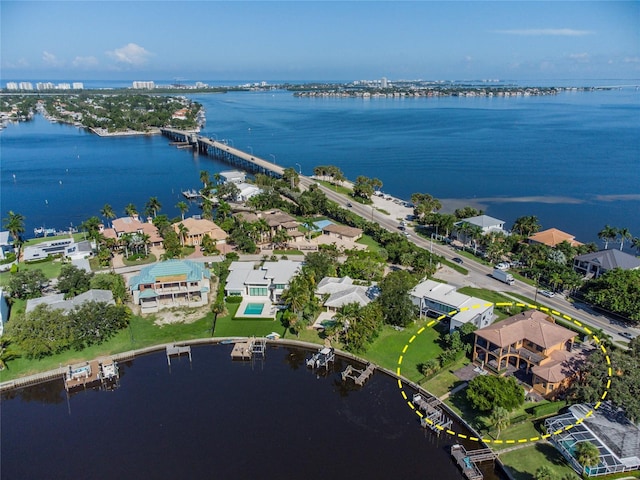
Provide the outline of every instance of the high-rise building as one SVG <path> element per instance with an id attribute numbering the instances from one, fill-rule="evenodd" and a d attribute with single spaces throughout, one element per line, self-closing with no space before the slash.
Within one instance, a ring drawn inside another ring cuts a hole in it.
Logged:
<path id="1" fill-rule="evenodd" d="M 387 79 L 386 77 L 382 77 L 381 84 L 381 88 L 386 89 L 388 85 L 387 83 Z"/>
<path id="2" fill-rule="evenodd" d="M 134 81 L 133 84 L 133 88 L 136 89 L 154 89 L 155 85 L 153 81 Z"/>

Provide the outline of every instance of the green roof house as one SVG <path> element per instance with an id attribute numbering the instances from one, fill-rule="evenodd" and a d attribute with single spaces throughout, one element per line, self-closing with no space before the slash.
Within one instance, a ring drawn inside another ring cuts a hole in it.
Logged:
<path id="1" fill-rule="evenodd" d="M 129 288 L 133 296 L 134 304 L 139 305 L 143 314 L 156 312 L 161 309 L 181 306 L 194 307 L 202 306 L 208 304 L 208 295 L 210 288 L 210 272 L 203 264 L 186 260 L 171 260 L 160 262 L 142 269 L 139 275 L 132 277 L 129 282 Z"/>

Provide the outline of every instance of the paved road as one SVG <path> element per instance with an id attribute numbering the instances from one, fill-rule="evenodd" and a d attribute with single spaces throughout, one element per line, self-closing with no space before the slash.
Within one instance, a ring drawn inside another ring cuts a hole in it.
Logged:
<path id="1" fill-rule="evenodd" d="M 594 311 L 583 305 L 569 302 L 561 295 L 557 295 L 553 298 L 548 298 L 536 293 L 535 287 L 518 281 L 512 286 L 502 283 L 490 276 L 494 269 L 464 257 L 464 268 L 470 272 L 466 275 L 459 274 L 452 269 L 447 269 L 445 281 L 457 286 L 472 286 L 512 294 L 518 294 L 526 298 L 535 299 L 538 303 L 553 309 L 579 321 L 584 324 L 603 330 L 606 334 L 611 335 L 614 341 L 629 341 L 620 335 L 624 331 L 636 336 L 640 334 L 640 329 L 627 327 L 616 321 Z M 389 231 L 398 232 L 399 223 L 398 218 L 405 218 L 407 213 L 412 213 L 411 209 L 400 206 L 389 200 L 383 200 L 377 196 L 373 198 L 376 207 L 389 211 L 391 215 L 385 215 L 371 206 L 352 202 L 352 207 L 346 207 L 350 201 L 348 197 L 326 187 L 320 185 L 321 190 L 332 200 L 358 214 L 368 220 L 374 221 Z M 417 245 L 449 260 L 458 256 L 455 250 L 450 246 L 444 246 L 430 241 L 412 232 L 408 239 Z M 301 176 L 300 181 L 301 187 L 307 188 L 316 181 L 312 178 Z M 441 270 L 435 276 L 441 277 Z"/>

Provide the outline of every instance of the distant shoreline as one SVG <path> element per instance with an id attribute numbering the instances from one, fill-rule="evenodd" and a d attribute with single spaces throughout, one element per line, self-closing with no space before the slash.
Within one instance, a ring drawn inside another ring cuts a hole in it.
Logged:
<path id="1" fill-rule="evenodd" d="M 106 129 L 101 128 L 97 127 L 90 127 L 89 130 L 93 133 L 101 137 L 110 137 L 133 136 L 139 136 L 158 135 L 161 133 L 159 128 L 155 128 L 145 132 L 130 130 L 118 132 L 110 132 Z"/>

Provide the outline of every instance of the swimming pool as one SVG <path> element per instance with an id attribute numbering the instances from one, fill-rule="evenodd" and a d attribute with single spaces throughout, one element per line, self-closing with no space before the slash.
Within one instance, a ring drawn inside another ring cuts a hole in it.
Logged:
<path id="1" fill-rule="evenodd" d="M 253 315 L 260 315 L 262 312 L 264 307 L 264 303 L 250 303 L 245 307 L 244 314 Z"/>

